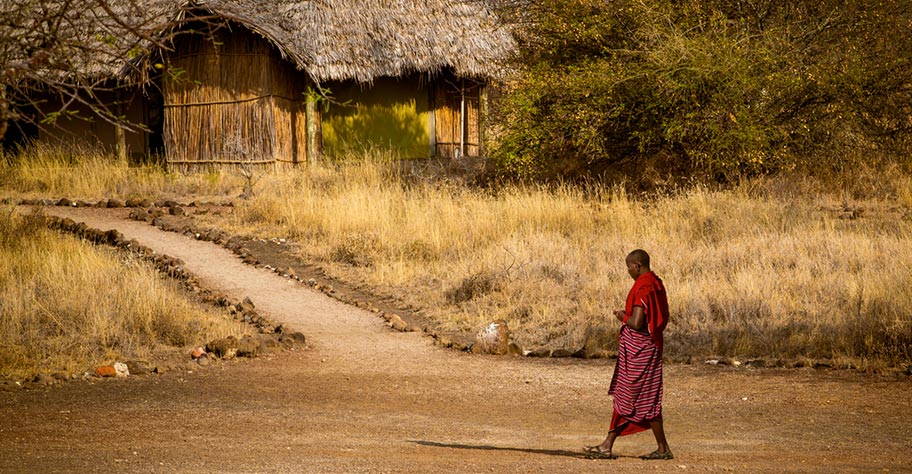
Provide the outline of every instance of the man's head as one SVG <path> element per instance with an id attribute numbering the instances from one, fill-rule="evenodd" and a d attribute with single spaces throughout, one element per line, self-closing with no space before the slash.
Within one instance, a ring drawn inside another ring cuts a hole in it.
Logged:
<path id="1" fill-rule="evenodd" d="M 650 272 L 650 258 L 647 252 L 641 249 L 637 249 L 628 254 L 625 261 L 627 266 L 628 272 L 633 279 L 637 279 L 640 275 Z"/>

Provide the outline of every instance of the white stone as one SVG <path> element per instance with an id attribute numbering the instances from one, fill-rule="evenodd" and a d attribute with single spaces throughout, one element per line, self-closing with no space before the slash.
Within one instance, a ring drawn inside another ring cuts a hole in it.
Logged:
<path id="1" fill-rule="evenodd" d="M 113 364 L 116 373 L 116 377 L 125 377 L 129 376 L 129 370 L 126 364 L 121 362 L 117 362 Z"/>

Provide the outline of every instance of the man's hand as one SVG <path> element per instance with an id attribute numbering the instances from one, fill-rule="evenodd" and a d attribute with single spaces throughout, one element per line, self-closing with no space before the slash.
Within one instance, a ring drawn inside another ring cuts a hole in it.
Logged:
<path id="1" fill-rule="evenodd" d="M 614 313 L 615 317 L 620 321 L 623 321 L 625 314 L 625 310 L 615 310 Z"/>

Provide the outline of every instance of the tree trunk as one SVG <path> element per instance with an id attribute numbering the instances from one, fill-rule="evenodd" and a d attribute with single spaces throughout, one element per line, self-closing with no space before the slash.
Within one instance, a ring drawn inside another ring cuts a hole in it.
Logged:
<path id="1" fill-rule="evenodd" d="M 9 102 L 6 95 L 6 86 L 0 83 L 0 141 L 4 137 L 7 130 L 9 117 Z"/>

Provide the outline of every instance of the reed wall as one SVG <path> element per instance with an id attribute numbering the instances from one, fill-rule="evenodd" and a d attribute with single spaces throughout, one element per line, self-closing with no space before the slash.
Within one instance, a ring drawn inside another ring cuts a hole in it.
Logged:
<path id="1" fill-rule="evenodd" d="M 175 52 L 168 58 L 163 86 L 165 116 L 163 133 L 167 162 L 176 165 L 297 163 L 306 161 L 306 103 L 304 93 L 308 81 L 264 39 L 243 28 L 222 28 L 208 33 L 183 36 L 175 45 Z"/>

